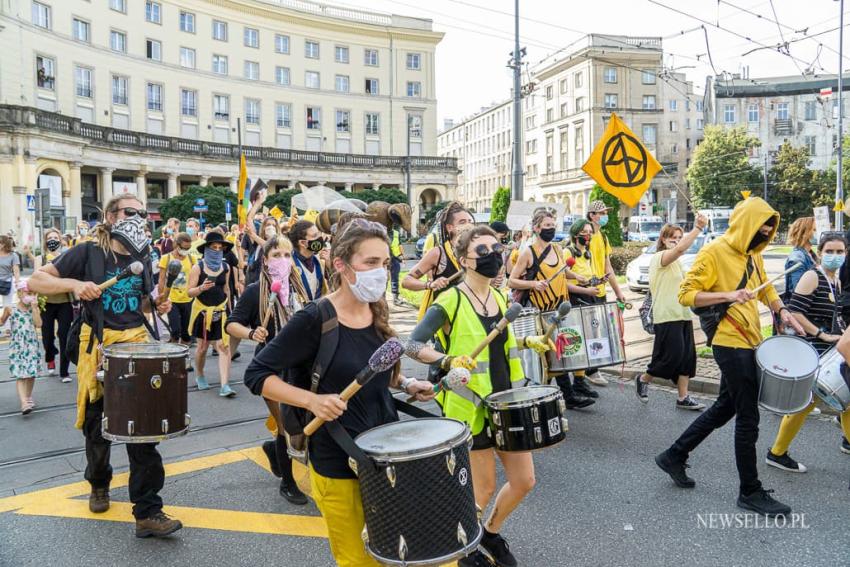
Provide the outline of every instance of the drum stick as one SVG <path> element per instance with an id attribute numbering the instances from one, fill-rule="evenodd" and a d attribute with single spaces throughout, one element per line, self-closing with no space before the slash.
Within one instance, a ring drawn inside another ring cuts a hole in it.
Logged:
<path id="1" fill-rule="evenodd" d="M 116 283 L 133 275 L 140 275 L 143 271 L 143 265 L 140 261 L 135 261 L 122 270 L 119 274 L 114 277 L 109 279 L 98 285 L 100 290 L 104 290 L 109 288 L 116 284 Z"/>
<path id="2" fill-rule="evenodd" d="M 755 294 L 759 292 L 769 285 L 792 272 L 793 272 L 802 267 L 802 263 L 795 263 L 792 267 L 780 274 L 776 276 L 764 283 L 758 286 L 750 291 Z"/>
<path id="3" fill-rule="evenodd" d="M 560 303 L 556 313 L 545 329 L 544 334 L 545 339 L 551 338 L 551 335 L 557 327 L 560 320 L 567 316 L 571 310 L 571 303 L 567 301 Z"/>
<path id="4" fill-rule="evenodd" d="M 274 300 L 280 290 L 282 286 L 281 281 L 274 281 L 271 286 L 271 292 L 269 296 L 267 309 L 262 322 L 261 327 L 267 327 L 269 321 L 274 308 Z"/>
<path id="5" fill-rule="evenodd" d="M 352 397 L 370 380 L 377 374 L 391 369 L 400 359 L 404 353 L 404 344 L 396 338 L 391 338 L 378 348 L 369 359 L 367 366 L 361 369 L 350 384 L 339 394 L 341 400 L 347 401 Z M 305 435 L 310 436 L 323 424 L 324 420 L 315 416 L 303 430 Z"/>
<path id="6" fill-rule="evenodd" d="M 554 274 L 545 280 L 548 285 L 557 277 L 562 273 L 568 269 L 573 267 L 575 265 L 576 261 L 574 257 L 569 257 L 566 262 L 564 266 L 561 268 Z"/>
<path id="7" fill-rule="evenodd" d="M 469 356 L 475 360 L 486 347 L 506 328 L 508 324 L 513 322 L 519 315 L 523 307 L 518 303 L 513 303 L 506 311 L 502 319 L 498 322 L 496 326 L 478 346 L 473 351 Z"/>

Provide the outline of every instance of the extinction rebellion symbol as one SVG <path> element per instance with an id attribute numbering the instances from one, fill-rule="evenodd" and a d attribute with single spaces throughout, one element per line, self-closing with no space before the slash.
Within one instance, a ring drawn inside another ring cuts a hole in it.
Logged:
<path id="1" fill-rule="evenodd" d="M 625 133 L 620 132 L 609 139 L 605 145 L 602 154 L 602 172 L 607 182 L 613 186 L 627 188 L 640 186 L 646 179 L 647 154 L 642 144 L 635 138 Z M 623 175 L 618 174 L 617 167 L 622 167 Z"/>

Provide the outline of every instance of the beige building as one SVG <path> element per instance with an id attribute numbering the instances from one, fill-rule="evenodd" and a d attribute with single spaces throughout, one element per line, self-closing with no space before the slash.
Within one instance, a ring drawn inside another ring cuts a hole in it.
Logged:
<path id="1" fill-rule="evenodd" d="M 273 190 L 322 183 L 341 189 L 388 187 L 407 189 L 406 172 L 409 165 L 411 199 L 415 207 L 455 196 L 456 160 L 436 157 L 435 49 L 443 34 L 433 31 L 429 20 L 374 13 L 297 0 L 8 0 L 0 4 L 0 198 L 14 206 L 0 208 L 0 228 L 25 230 L 28 222 L 27 199 L 39 187 L 61 184 L 61 208 L 54 198 L 53 215 L 69 223 L 96 216 L 97 210 L 115 191 L 132 190 L 142 195 L 151 210 L 189 184 L 221 184 L 236 188 L 238 151 L 238 118 L 250 176 L 268 179 Z"/>

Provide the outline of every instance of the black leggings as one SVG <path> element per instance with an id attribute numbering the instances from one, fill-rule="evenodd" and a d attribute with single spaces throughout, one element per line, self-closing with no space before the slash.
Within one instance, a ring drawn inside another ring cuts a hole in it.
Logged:
<path id="1" fill-rule="evenodd" d="M 171 342 L 175 342 L 180 341 L 184 343 L 189 343 L 191 339 L 188 326 L 191 313 L 192 301 L 187 302 L 172 302 L 172 308 L 168 314 L 168 318 L 170 329 Z"/>
<path id="2" fill-rule="evenodd" d="M 45 362 L 53 362 L 57 353 L 60 355 L 60 377 L 67 377 L 69 373 L 69 360 L 66 355 L 67 336 L 73 319 L 73 309 L 70 301 L 61 303 L 47 303 L 42 315 L 42 340 L 45 352 Z M 58 322 L 58 332 L 59 346 L 58 351 L 55 345 L 56 332 L 55 327 Z"/>

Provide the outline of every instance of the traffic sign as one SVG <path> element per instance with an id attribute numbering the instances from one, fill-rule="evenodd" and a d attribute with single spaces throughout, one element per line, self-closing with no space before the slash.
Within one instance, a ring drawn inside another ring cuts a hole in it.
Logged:
<path id="1" fill-rule="evenodd" d="M 209 211 L 205 201 L 205 199 L 201 198 L 197 198 L 194 205 L 193 210 L 195 212 L 201 213 Z"/>
<path id="2" fill-rule="evenodd" d="M 36 202 L 35 195 L 32 195 L 28 194 L 27 196 L 26 194 L 27 207 L 27 211 L 30 212 L 36 212 Z"/>
<path id="3" fill-rule="evenodd" d="M 231 204 L 229 200 L 226 200 L 225 203 L 225 212 L 226 214 L 230 214 L 232 212 L 231 209 Z"/>

